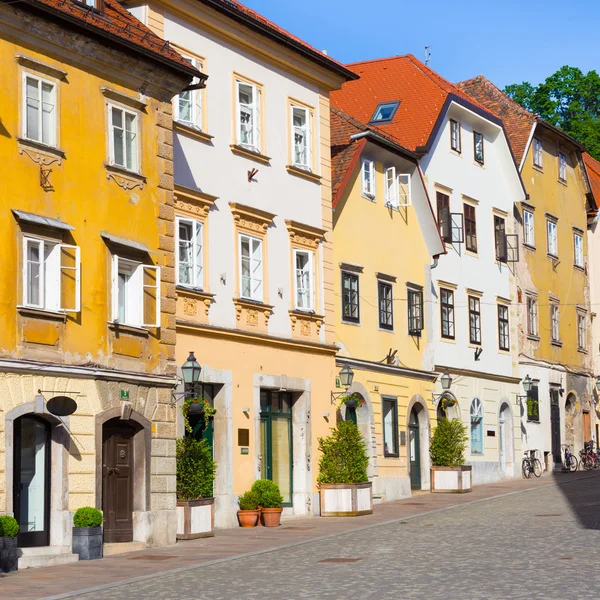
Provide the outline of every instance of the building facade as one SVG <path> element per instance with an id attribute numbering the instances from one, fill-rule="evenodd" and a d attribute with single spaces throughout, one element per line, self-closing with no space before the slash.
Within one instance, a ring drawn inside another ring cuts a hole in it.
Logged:
<path id="1" fill-rule="evenodd" d="M 201 74 L 113 0 L 105 0 L 99 5 L 61 5 L 43 1 L 0 7 L 0 86 L 4 89 L 0 129 L 0 154 L 5 169 L 0 201 L 0 224 L 6 236 L 1 262 L 4 284 L 0 290 L 0 512 L 14 514 L 19 523 L 20 568 L 77 559 L 71 553 L 72 513 L 82 505 L 103 509 L 105 541 L 161 545 L 175 542 L 175 412 L 170 407 L 175 355 L 175 298 L 167 283 L 173 276 L 173 173 L 170 99 Z"/>
<path id="2" fill-rule="evenodd" d="M 177 362 L 181 365 L 192 350 L 202 367 L 202 393 L 216 408 L 211 436 L 218 469 L 214 489 L 216 526 L 237 526 L 237 497 L 263 476 L 278 482 L 284 498 L 284 514 L 307 515 L 318 513 L 316 478 L 318 473 L 317 438 L 328 433 L 329 395 L 335 369 L 331 184 L 329 115 L 328 93 L 354 74 L 236 2 L 199 2 L 187 6 L 168 2 L 133 5 L 129 9 L 210 76 L 210 89 L 180 96 L 174 103 L 177 321 Z"/>

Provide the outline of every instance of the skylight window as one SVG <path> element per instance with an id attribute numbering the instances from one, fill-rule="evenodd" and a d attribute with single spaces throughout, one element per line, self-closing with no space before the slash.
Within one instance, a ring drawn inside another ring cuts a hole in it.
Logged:
<path id="1" fill-rule="evenodd" d="M 377 107 L 371 119 L 370 123 L 380 123 L 391 122 L 401 102 L 397 101 L 390 102 L 380 103 Z"/>

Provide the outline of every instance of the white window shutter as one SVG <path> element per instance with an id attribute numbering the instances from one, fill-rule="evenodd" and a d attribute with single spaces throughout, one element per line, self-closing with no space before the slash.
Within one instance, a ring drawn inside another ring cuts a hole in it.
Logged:
<path id="1" fill-rule="evenodd" d="M 393 206 L 397 206 L 397 195 L 396 174 L 395 167 L 391 167 L 386 169 L 385 176 L 385 198 L 386 204 Z"/>
<path id="2" fill-rule="evenodd" d="M 260 89 L 253 85 L 254 121 L 253 125 L 254 139 L 254 147 L 262 152 L 261 143 L 261 100 L 262 94 Z"/>
<path id="3" fill-rule="evenodd" d="M 361 165 L 361 174 L 362 192 L 367 194 L 368 190 L 366 186 L 367 182 L 366 181 L 366 171 L 369 167 L 369 163 L 363 159 Z"/>
<path id="4" fill-rule="evenodd" d="M 112 285 L 111 289 L 112 303 L 112 322 L 118 322 L 119 312 L 119 259 L 118 255 L 112 255 Z"/>
<path id="5" fill-rule="evenodd" d="M 400 174 L 397 176 L 398 188 L 398 206 L 403 206 L 403 207 L 411 205 L 411 174 Z"/>
<path id="6" fill-rule="evenodd" d="M 61 310 L 68 312 L 80 312 L 81 308 L 80 265 L 80 247 L 63 244 L 59 244 L 57 247 L 59 254 L 59 297 Z"/>
<path id="7" fill-rule="evenodd" d="M 312 150 L 312 130 L 313 116 L 311 112 L 307 108 L 306 113 L 306 146 L 307 166 L 309 170 L 313 171 Z"/>
<path id="8" fill-rule="evenodd" d="M 203 93 L 202 89 L 197 89 L 193 91 L 193 96 L 195 112 L 195 124 L 201 131 L 203 127 Z M 198 60 L 194 59 L 193 62 L 194 66 L 199 70 L 202 71 L 203 66 Z M 197 84 L 199 81 L 196 77 L 193 82 L 193 83 Z"/>
<path id="9" fill-rule="evenodd" d="M 240 82 L 236 80 L 235 98 L 236 96 L 236 128 L 235 143 L 239 145 L 242 139 L 241 130 L 241 123 L 240 108 L 241 110 L 240 101 Z"/>
<path id="10" fill-rule="evenodd" d="M 160 327 L 160 318 L 161 314 L 160 299 L 160 267 L 154 266 L 142 265 L 142 275 L 143 311 L 143 326 L 148 327 Z"/>

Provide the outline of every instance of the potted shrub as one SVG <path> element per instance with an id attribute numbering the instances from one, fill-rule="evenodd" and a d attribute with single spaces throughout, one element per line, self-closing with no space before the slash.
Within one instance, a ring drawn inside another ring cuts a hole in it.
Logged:
<path id="1" fill-rule="evenodd" d="M 17 535 L 19 531 L 20 527 L 15 518 L 10 515 L 0 516 L 0 572 L 6 573 L 18 570 Z"/>
<path id="2" fill-rule="evenodd" d="M 191 435 L 193 432 L 189 419 L 190 415 L 202 414 L 205 429 L 209 426 L 211 419 L 213 419 L 216 413 L 216 409 L 211 406 L 209 402 L 200 396 L 185 399 L 181 408 L 183 418 L 186 431 Z"/>
<path id="3" fill-rule="evenodd" d="M 372 490 L 372 485 L 367 476 L 368 458 L 364 441 L 356 424 L 350 421 L 340 421 L 327 438 L 319 438 L 319 449 L 322 454 L 319 463 L 320 472 L 317 480 L 319 484 L 321 511 L 321 516 L 355 516 L 373 513 Z"/>
<path id="4" fill-rule="evenodd" d="M 273 481 L 266 479 L 262 479 L 254 482 L 250 491 L 257 493 L 259 498 L 260 518 L 263 525 L 267 527 L 276 527 L 280 525 L 283 498 L 281 495 L 278 485 Z"/>
<path id="5" fill-rule="evenodd" d="M 176 445 L 176 480 L 177 502 L 177 539 L 192 539 L 214 536 L 214 508 L 213 485 L 217 466 L 212 457 L 212 451 L 206 440 L 197 440 L 191 437 L 178 438 Z"/>
<path id="6" fill-rule="evenodd" d="M 356 393 L 348 394 L 343 396 L 340 400 L 340 409 L 344 404 L 348 408 L 352 408 L 356 409 L 359 408 L 365 404 L 365 400 L 360 394 Z"/>
<path id="7" fill-rule="evenodd" d="M 72 546 L 74 554 L 78 554 L 80 560 L 95 560 L 103 557 L 103 533 L 102 529 L 103 517 L 101 510 L 91 507 L 81 507 L 75 513 L 73 519 L 73 525 L 72 533 L 73 537 Z"/>
<path id="8" fill-rule="evenodd" d="M 258 507 L 260 498 L 257 492 L 250 490 L 243 494 L 238 498 L 238 502 L 240 509 L 237 513 L 239 521 L 241 527 L 246 528 L 255 527 L 258 521 L 259 515 Z"/>
<path id="9" fill-rule="evenodd" d="M 439 420 L 432 437 L 430 448 L 430 454 L 432 463 L 431 472 L 431 492 L 463 493 L 472 491 L 471 466 L 465 466 L 465 452 L 468 440 L 467 428 L 458 417 L 453 419 L 443 419 Z"/>

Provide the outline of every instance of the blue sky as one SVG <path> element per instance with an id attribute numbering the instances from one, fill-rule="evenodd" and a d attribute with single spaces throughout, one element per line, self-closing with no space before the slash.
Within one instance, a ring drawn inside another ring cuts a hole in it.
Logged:
<path id="1" fill-rule="evenodd" d="M 449 80 L 458 81 L 482 74 L 501 87 L 526 80 L 536 85 L 565 64 L 578 67 L 585 72 L 594 69 L 600 71 L 600 1 L 596 0 L 465 0 L 438 0 L 371 2 L 355 0 L 303 0 L 297 3 L 286 0 L 240 0 L 245 4 L 317 48 L 326 49 L 331 56 L 344 63 L 409 53 L 423 60 L 425 44 L 431 46 L 431 67 Z"/>

